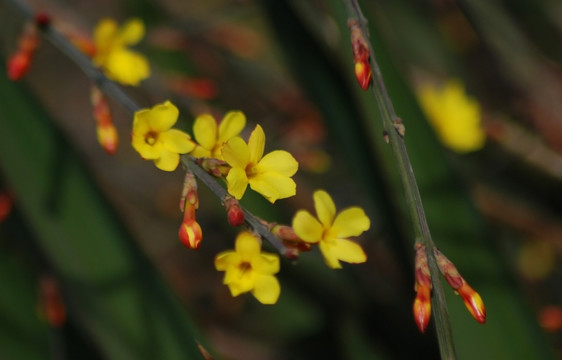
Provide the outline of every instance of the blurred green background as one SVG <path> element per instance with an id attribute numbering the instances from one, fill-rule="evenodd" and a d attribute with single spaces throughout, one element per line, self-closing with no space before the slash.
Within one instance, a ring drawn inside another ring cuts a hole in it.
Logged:
<path id="1" fill-rule="evenodd" d="M 187 250 L 176 237 L 182 214 L 177 210 L 183 174 L 159 172 L 151 162 L 143 161 L 128 144 L 132 116 L 116 103 L 109 101 L 122 142 L 115 156 L 108 156 L 97 143 L 89 96 L 90 81 L 52 45 L 43 40 L 27 76 L 15 84 L 0 74 L 0 357 L 10 359 L 203 359 L 196 345 L 200 342 L 216 359 L 436 359 L 439 353 L 432 324 L 422 336 L 413 322 L 413 232 L 390 148 L 383 140 L 381 123 L 372 93 L 361 91 L 354 78 L 346 15 L 340 0 L 74 1 L 59 0 L 25 1 L 26 5 L 52 15 L 54 28 L 89 35 L 99 19 L 109 16 L 121 21 L 136 15 L 147 24 L 147 36 L 137 48 L 149 58 L 153 75 L 138 88 L 125 89 L 144 108 L 169 99 L 180 107 L 182 128 L 190 131 L 194 117 L 207 111 L 219 118 L 230 109 L 243 110 L 249 121 L 244 137 L 260 122 L 267 136 L 266 150 L 287 149 L 299 160 L 297 196 L 271 205 L 257 194 L 247 193 L 242 204 L 266 220 L 289 224 L 296 209 L 312 209 L 312 192 L 320 187 L 332 194 L 338 208 L 362 205 L 373 222 L 370 230 L 359 238 L 369 257 L 368 263 L 329 270 L 317 251 L 302 254 L 298 262 L 282 260 L 280 300 L 275 306 L 260 305 L 249 293 L 233 299 L 213 266 L 214 255 L 231 247 L 238 229 L 229 228 L 220 202 L 201 184 L 198 217 L 205 237 L 199 251 Z M 434 240 L 484 300 L 488 315 L 486 325 L 479 325 L 466 310 L 461 299 L 445 284 L 455 345 L 459 359 L 562 359 L 562 242 L 562 3 L 556 0 L 452 1 L 381 0 L 360 2 L 369 21 L 372 44 L 396 110 L 406 124 L 406 142 Z M 481 107 L 486 146 L 468 154 L 458 154 L 442 145 L 415 100 L 420 83 L 441 83 L 458 78 Z M 3 65 L 14 50 L 25 20 L 9 0 L 0 1 L 0 47 Z M 46 281 L 57 283 L 68 316 L 63 326 L 49 327 L 41 303 Z"/>

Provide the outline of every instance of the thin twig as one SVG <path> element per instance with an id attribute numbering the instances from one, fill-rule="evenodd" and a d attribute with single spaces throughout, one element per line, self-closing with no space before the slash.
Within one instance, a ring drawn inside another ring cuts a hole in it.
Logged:
<path id="1" fill-rule="evenodd" d="M 68 39 L 55 29 L 48 25 L 39 27 L 45 38 L 76 64 L 84 73 L 90 79 L 109 96 L 121 105 L 133 115 L 137 111 L 142 108 L 126 94 L 120 86 L 106 77 L 98 68 L 93 65 L 92 60 L 78 50 Z M 222 202 L 227 194 L 227 192 L 222 186 L 217 183 L 216 179 L 209 174 L 202 168 L 194 162 L 192 157 L 188 155 L 181 155 L 181 162 L 194 173 L 196 177 L 201 180 Z M 245 217 L 246 224 L 266 240 L 283 256 L 287 253 L 287 249 L 280 239 L 276 237 L 249 211 L 245 208 L 241 207 Z M 18 0 L 6 0 L 29 20 L 33 21 L 34 15 L 33 11 Z"/>
<path id="2" fill-rule="evenodd" d="M 433 290 L 432 304 L 439 345 L 442 359 L 455 359 L 456 357 L 452 333 L 449 320 L 446 300 L 440 278 L 440 273 L 433 252 L 435 246 L 430 233 L 416 180 L 403 139 L 404 134 L 402 121 L 396 114 L 391 100 L 386 88 L 381 71 L 376 61 L 374 50 L 370 42 L 366 19 L 363 15 L 357 0 L 342 0 L 349 19 L 358 21 L 360 28 L 369 47 L 370 55 L 370 63 L 373 75 L 372 90 L 383 120 L 383 125 L 389 138 L 404 190 L 412 219 L 416 238 L 415 242 L 421 242 L 426 246 L 429 266 L 431 274 Z"/>

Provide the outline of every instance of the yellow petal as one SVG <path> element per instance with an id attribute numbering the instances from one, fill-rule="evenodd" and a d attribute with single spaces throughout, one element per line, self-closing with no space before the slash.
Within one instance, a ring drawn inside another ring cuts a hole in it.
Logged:
<path id="1" fill-rule="evenodd" d="M 224 159 L 231 167 L 245 169 L 248 164 L 250 157 L 248 146 L 240 137 L 234 137 L 229 140 L 222 148 L 222 155 Z"/>
<path id="2" fill-rule="evenodd" d="M 197 117 L 193 126 L 194 136 L 196 140 L 201 146 L 209 151 L 213 149 L 216 143 L 217 137 L 217 126 L 216 121 L 211 115 L 207 114 L 202 114 Z"/>
<path id="3" fill-rule="evenodd" d="M 320 190 L 316 190 L 313 196 L 316 212 L 320 221 L 326 228 L 330 228 L 336 212 L 336 208 L 334 203 L 330 195 L 326 191 Z"/>
<path id="4" fill-rule="evenodd" d="M 361 246 L 356 243 L 346 239 L 335 239 L 332 241 L 323 241 L 318 245 L 324 257 L 325 263 L 331 268 L 341 268 L 340 260 L 349 263 L 361 263 L 366 261 L 366 255 Z"/>
<path id="5" fill-rule="evenodd" d="M 117 40 L 120 44 L 125 45 L 133 45 L 139 42 L 144 36 L 145 32 L 145 28 L 144 24 L 141 19 L 136 18 L 132 18 L 125 23 L 121 28 L 117 36 Z"/>
<path id="6" fill-rule="evenodd" d="M 150 76 L 150 68 L 148 62 L 145 57 L 135 52 L 125 48 L 121 48 L 110 52 L 105 59 L 102 65 L 104 68 L 106 75 L 111 79 L 125 85 L 138 86 L 140 82 Z"/>
<path id="7" fill-rule="evenodd" d="M 155 165 L 160 169 L 164 171 L 168 171 L 170 172 L 175 170 L 179 164 L 180 158 L 179 154 L 165 150 L 163 150 L 160 158 L 154 160 Z"/>
<path id="8" fill-rule="evenodd" d="M 196 145 L 195 147 L 190 154 L 195 157 L 198 158 L 207 158 L 211 157 L 211 152 L 208 150 L 202 147 L 203 146 Z"/>
<path id="9" fill-rule="evenodd" d="M 249 159 L 250 163 L 257 164 L 260 159 L 262 158 L 265 146 L 265 135 L 263 130 L 260 125 L 256 125 L 255 129 L 252 132 L 248 141 L 249 155 L 250 153 Z"/>
<path id="10" fill-rule="evenodd" d="M 272 172 L 260 173 L 250 178 L 249 179 L 250 188 L 259 193 L 272 203 L 279 199 L 286 198 L 296 195 L 296 183 L 289 177 Z"/>
<path id="11" fill-rule="evenodd" d="M 334 242 L 332 247 L 339 260 L 349 263 L 364 263 L 367 259 L 366 255 L 362 247 L 358 244 L 352 241 L 345 239 L 336 239 Z"/>
<path id="12" fill-rule="evenodd" d="M 160 142 L 156 142 L 155 144 L 151 145 L 147 144 L 145 140 L 144 136 L 132 136 L 132 145 L 134 149 L 138 152 L 143 159 L 150 160 L 159 159 L 162 155 L 162 153 L 166 151 L 163 146 Z"/>
<path id="13" fill-rule="evenodd" d="M 225 115 L 220 124 L 218 132 L 218 142 L 222 143 L 227 141 L 234 136 L 238 136 L 245 126 L 246 122 L 246 118 L 242 111 L 230 111 Z"/>
<path id="14" fill-rule="evenodd" d="M 236 199 L 240 200 L 244 194 L 246 190 L 248 183 L 248 179 L 244 170 L 240 168 L 232 167 L 229 172 L 226 179 L 227 183 L 227 189 L 230 195 L 234 196 Z"/>
<path id="15" fill-rule="evenodd" d="M 151 130 L 149 124 L 150 113 L 151 109 L 141 109 L 143 110 L 136 111 L 134 115 L 133 126 L 133 134 L 140 135 L 144 137 L 145 134 Z"/>
<path id="16" fill-rule="evenodd" d="M 224 271 L 228 269 L 233 267 L 237 267 L 240 263 L 240 256 L 233 251 L 229 250 L 230 251 L 225 251 L 218 254 L 215 258 L 214 263 L 216 270 L 220 271 Z"/>
<path id="17" fill-rule="evenodd" d="M 236 253 L 240 255 L 242 261 L 251 261 L 255 257 L 259 256 L 261 251 L 261 244 L 257 237 L 253 234 L 247 231 L 243 231 L 237 236 L 235 244 L 235 249 Z M 252 269 L 253 272 L 255 269 Z"/>
<path id="18" fill-rule="evenodd" d="M 295 215 L 292 222 L 292 226 L 296 234 L 304 241 L 311 243 L 316 243 L 321 240 L 324 229 L 317 219 L 308 212 L 304 210 L 299 210 Z"/>
<path id="19" fill-rule="evenodd" d="M 106 51 L 108 46 L 113 42 L 117 33 L 118 26 L 116 22 L 112 19 L 108 18 L 104 18 L 98 22 L 94 30 L 93 36 L 97 51 Z"/>
<path id="20" fill-rule="evenodd" d="M 189 135 L 177 129 L 170 129 L 170 130 L 163 132 L 159 134 L 159 141 L 161 141 L 166 149 L 169 151 L 181 154 L 185 154 L 191 151 L 195 148 L 195 143 L 191 139 Z"/>
<path id="21" fill-rule="evenodd" d="M 297 172 L 298 168 L 298 163 L 291 154 L 286 151 L 281 150 L 277 150 L 271 152 L 267 154 L 259 161 L 258 166 L 259 172 L 267 172 L 271 171 L 287 176 L 293 176 Z"/>
<path id="22" fill-rule="evenodd" d="M 231 277 L 232 281 L 230 283 L 222 282 L 228 285 L 230 291 L 232 296 L 235 297 L 242 293 L 250 291 L 254 288 L 255 281 L 249 277 L 240 278 L 237 281 L 233 279 L 238 276 L 240 276 L 234 273 Z M 225 273 L 225 278 L 227 276 Z"/>
<path id="23" fill-rule="evenodd" d="M 280 261 L 278 255 L 274 254 L 266 253 L 261 253 L 260 256 L 254 258 L 252 262 L 252 267 L 256 272 L 261 274 L 272 275 L 278 273 L 280 269 Z"/>
<path id="24" fill-rule="evenodd" d="M 255 281 L 255 285 L 252 293 L 259 302 L 263 304 L 272 304 L 276 303 L 280 295 L 281 290 L 280 285 L 276 277 L 268 275 L 262 275 L 256 277 Z"/>
<path id="25" fill-rule="evenodd" d="M 336 217 L 331 228 L 330 232 L 334 237 L 343 238 L 351 236 L 358 236 L 365 231 L 369 229 L 370 225 L 370 221 L 361 208 L 357 207 L 351 207 L 340 212 Z"/>
<path id="26" fill-rule="evenodd" d="M 335 250 L 333 242 L 321 241 L 319 245 L 320 250 L 324 258 L 324 260 L 328 267 L 332 268 L 333 269 L 338 269 L 342 267 L 338 259 L 338 255 Z"/>
<path id="27" fill-rule="evenodd" d="M 176 106 L 169 101 L 163 102 L 165 103 L 155 105 L 151 110 L 149 116 L 149 124 L 151 129 L 156 132 L 162 132 L 166 131 L 172 127 L 176 122 L 179 115 L 179 111 Z"/>

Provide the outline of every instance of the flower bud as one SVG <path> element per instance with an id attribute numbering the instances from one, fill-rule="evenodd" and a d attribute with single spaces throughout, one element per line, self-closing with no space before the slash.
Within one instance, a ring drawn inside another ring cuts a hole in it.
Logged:
<path id="1" fill-rule="evenodd" d="M 479 294 L 470 287 L 465 281 L 464 284 L 457 290 L 463 299 L 465 305 L 467 309 L 474 318 L 480 323 L 485 323 L 486 319 L 486 312 L 484 304 L 482 299 Z"/>
<path id="2" fill-rule="evenodd" d="M 37 47 L 39 43 L 39 36 L 35 24 L 27 23 L 18 41 L 18 47 L 15 53 L 9 58 L 7 66 L 7 74 L 9 79 L 13 81 L 19 80 L 28 72 Z"/>
<path id="3" fill-rule="evenodd" d="M 226 207 L 228 221 L 230 225 L 235 227 L 240 226 L 244 223 L 244 214 L 239 204 L 238 200 L 232 197 L 227 195 L 224 202 L 225 209 Z"/>
<path id="4" fill-rule="evenodd" d="M 112 155 L 116 152 L 118 144 L 118 133 L 113 123 L 108 103 L 103 93 L 95 84 L 91 89 L 91 101 L 93 108 L 93 116 L 96 121 L 97 133 L 98 141 L 104 150 L 110 155 Z"/>
<path id="5" fill-rule="evenodd" d="M 417 289 L 417 295 L 413 305 L 413 309 L 414 319 L 418 328 L 422 334 L 424 333 L 429 323 L 431 315 L 431 301 L 430 297 L 431 292 L 431 288 L 421 285 Z"/>
<path id="6" fill-rule="evenodd" d="M 59 327 L 63 326 L 66 320 L 66 310 L 59 288 L 58 284 L 55 279 L 49 276 L 43 276 L 40 281 L 40 287 L 39 291 L 40 295 L 40 307 L 49 325 L 53 327 Z"/>
<path id="7" fill-rule="evenodd" d="M 202 240 L 202 230 L 199 224 L 193 219 L 186 219 L 181 225 L 178 234 L 181 241 L 185 246 L 191 249 L 198 249 Z"/>
<path id="8" fill-rule="evenodd" d="M 371 83 L 372 71 L 370 64 L 370 52 L 369 47 L 359 23 L 357 20 L 349 20 L 348 25 L 350 30 L 353 55 L 353 61 L 355 65 L 355 72 L 356 78 L 360 86 L 363 90 L 367 90 Z"/>
<path id="9" fill-rule="evenodd" d="M 188 211 L 193 211 L 193 219 L 196 217 L 194 212 L 199 206 L 199 200 L 197 190 L 197 181 L 195 176 L 192 171 L 188 169 L 186 172 L 183 183 L 182 192 L 180 199 L 180 209 L 182 212 L 186 212 L 186 208 L 190 206 L 193 208 Z"/>

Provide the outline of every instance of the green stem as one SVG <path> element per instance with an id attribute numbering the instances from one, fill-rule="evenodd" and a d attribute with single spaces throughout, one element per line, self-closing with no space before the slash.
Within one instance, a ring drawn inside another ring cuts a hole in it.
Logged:
<path id="1" fill-rule="evenodd" d="M 48 25 L 40 27 L 41 32 L 45 38 L 76 64 L 84 73 L 88 77 L 106 94 L 120 104 L 133 115 L 137 111 L 141 109 L 139 105 L 125 93 L 120 86 L 106 77 L 98 68 L 94 66 L 91 60 L 74 46 L 68 39 L 55 29 Z M 227 194 L 227 192 L 222 186 L 217 183 L 216 179 L 209 174 L 201 167 L 195 163 L 190 155 L 182 155 L 181 160 L 183 165 L 193 171 L 196 177 L 204 183 L 222 202 Z M 249 211 L 241 206 L 241 209 L 244 213 L 246 225 L 266 240 L 282 255 L 286 255 L 287 249 L 280 239 L 276 237 Z M 33 11 L 18 0 L 8 0 L 10 4 L 25 16 L 29 21 L 33 21 L 34 17 Z"/>
<path id="2" fill-rule="evenodd" d="M 433 291 L 432 304 L 436 330 L 442 359 L 455 359 L 456 357 L 452 333 L 449 320 L 446 300 L 440 278 L 440 272 L 433 253 L 435 245 L 431 237 L 424 210 L 419 190 L 404 141 L 403 136 L 397 128 L 403 126 L 402 121 L 396 114 L 391 100 L 386 88 L 381 71 L 376 61 L 374 50 L 369 40 L 369 34 L 367 28 L 367 22 L 356 0 L 342 0 L 349 19 L 357 20 L 370 51 L 370 63 L 373 75 L 372 84 L 372 90 L 382 117 L 384 128 L 389 135 L 389 139 L 405 193 L 410 214 L 413 221 L 413 225 L 416 238 L 415 243 L 422 242 L 426 247 L 432 281 Z"/>

